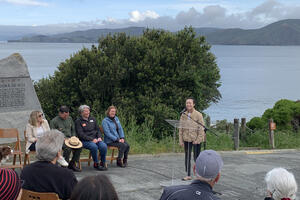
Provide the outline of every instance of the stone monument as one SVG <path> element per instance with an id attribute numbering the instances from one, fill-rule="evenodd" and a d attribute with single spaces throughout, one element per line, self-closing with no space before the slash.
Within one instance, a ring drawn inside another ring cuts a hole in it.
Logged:
<path id="1" fill-rule="evenodd" d="M 25 138 L 23 132 L 24 134 L 25 127 L 28 122 L 29 117 L 30 113 L 34 110 L 41 110 L 41 106 L 34 89 L 32 81 L 29 74 L 27 65 L 21 55 L 16 53 L 8 57 L 0 60 L 0 128 L 18 128 L 21 139 Z M 8 141 L 2 139 L 0 143 L 4 143 Z"/>

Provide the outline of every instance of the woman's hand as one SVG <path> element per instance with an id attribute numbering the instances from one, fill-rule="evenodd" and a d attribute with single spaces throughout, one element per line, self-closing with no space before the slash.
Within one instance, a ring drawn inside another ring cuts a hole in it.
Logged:
<path id="1" fill-rule="evenodd" d="M 93 142 L 96 143 L 99 141 L 95 138 L 94 140 L 93 138 Z"/>
<path id="2" fill-rule="evenodd" d="M 98 138 L 97 141 L 97 142 L 101 142 L 102 140 L 102 138 Z"/>

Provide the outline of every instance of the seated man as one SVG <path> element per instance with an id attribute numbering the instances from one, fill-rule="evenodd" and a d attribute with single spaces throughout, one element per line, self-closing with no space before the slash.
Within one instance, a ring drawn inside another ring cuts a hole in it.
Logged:
<path id="1" fill-rule="evenodd" d="M 207 199 L 215 200 L 219 200 L 219 198 L 215 196 L 213 190 L 212 191 L 213 186 L 217 183 L 220 177 L 220 172 L 223 165 L 222 159 L 218 153 L 212 150 L 206 150 L 201 152 L 196 161 L 194 168 L 194 172 L 196 175 L 196 179 L 189 185 L 170 186 L 165 188 L 160 200 L 173 200 L 177 199 L 186 200 L 209 200 Z"/>
<path id="2" fill-rule="evenodd" d="M 59 111 L 58 116 L 57 116 L 51 120 L 50 125 L 51 129 L 56 129 L 62 132 L 65 136 L 66 141 L 69 141 L 71 137 L 77 136 L 76 135 L 75 130 L 75 126 L 73 120 L 69 115 L 69 108 L 66 106 L 60 106 Z M 81 146 L 83 145 L 76 145 L 72 146 L 64 143 L 63 148 L 63 155 L 64 159 L 68 162 L 68 168 L 71 169 L 76 172 L 80 172 L 81 170 L 75 166 L 76 161 L 78 163 L 80 158 L 80 154 L 82 149 Z M 73 152 L 73 156 L 70 162 L 69 161 L 70 156 L 71 152 Z"/>
<path id="3" fill-rule="evenodd" d="M 37 192 L 50 192 L 57 193 L 60 199 L 69 199 L 71 195 L 73 189 L 77 183 L 77 180 L 72 171 L 68 169 L 60 167 L 55 165 L 57 160 L 61 155 L 63 142 L 64 142 L 64 135 L 57 130 L 51 130 L 46 132 L 37 140 L 36 145 L 36 157 L 38 161 L 24 167 L 21 173 L 21 179 L 24 180 L 24 184 L 22 188 L 25 189 Z"/>

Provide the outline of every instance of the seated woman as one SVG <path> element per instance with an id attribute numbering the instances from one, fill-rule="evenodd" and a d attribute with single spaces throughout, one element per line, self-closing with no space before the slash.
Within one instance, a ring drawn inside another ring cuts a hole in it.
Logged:
<path id="1" fill-rule="evenodd" d="M 270 171 L 267 174 L 265 178 L 266 183 L 267 187 L 267 191 L 268 195 L 265 199 L 266 200 L 295 200 L 296 198 L 297 188 L 297 184 L 294 175 L 283 168 L 275 168 Z"/>
<path id="2" fill-rule="evenodd" d="M 36 149 L 35 145 L 38 138 L 42 136 L 45 132 L 50 130 L 49 124 L 48 123 L 46 119 L 43 119 L 43 113 L 39 111 L 32 111 L 27 125 L 26 126 L 26 135 L 27 139 L 26 146 L 26 150 L 27 154 L 29 151 L 35 151 Z M 61 166 L 66 167 L 68 166 L 68 163 L 64 160 L 65 159 L 61 156 L 57 162 L 58 162 Z"/>
<path id="3" fill-rule="evenodd" d="M 83 147 L 90 150 L 91 152 L 94 163 L 94 168 L 101 171 L 106 170 L 107 170 L 106 163 L 106 161 L 107 145 L 102 141 L 100 129 L 97 122 L 95 118 L 90 116 L 90 107 L 86 105 L 81 105 L 79 108 L 80 117 L 75 121 L 75 128 L 78 138 L 82 141 L 83 145 Z M 100 151 L 101 161 L 99 165 L 98 158 L 98 149 Z"/>
<path id="4" fill-rule="evenodd" d="M 73 191 L 70 199 L 73 200 L 118 200 L 118 196 L 113 185 L 106 175 L 98 175 L 96 176 L 89 176 L 82 179 L 75 187 Z"/>
<path id="5" fill-rule="evenodd" d="M 102 125 L 104 133 L 104 140 L 107 145 L 117 147 L 119 150 L 119 152 L 117 160 L 117 166 L 122 167 L 126 167 L 127 163 L 128 155 L 130 148 L 129 144 L 125 141 L 124 132 L 120 122 L 117 116 L 116 115 L 117 109 L 115 106 L 111 106 L 107 109 L 106 113 L 107 117 L 103 118 Z M 122 159 L 123 157 L 123 161 L 122 163 Z"/>

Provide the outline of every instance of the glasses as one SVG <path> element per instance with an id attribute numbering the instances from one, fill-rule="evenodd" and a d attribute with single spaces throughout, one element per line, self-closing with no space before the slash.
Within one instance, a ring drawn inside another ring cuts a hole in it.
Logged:
<path id="1" fill-rule="evenodd" d="M 42 117 L 43 115 L 44 114 L 39 114 L 38 117 Z"/>

